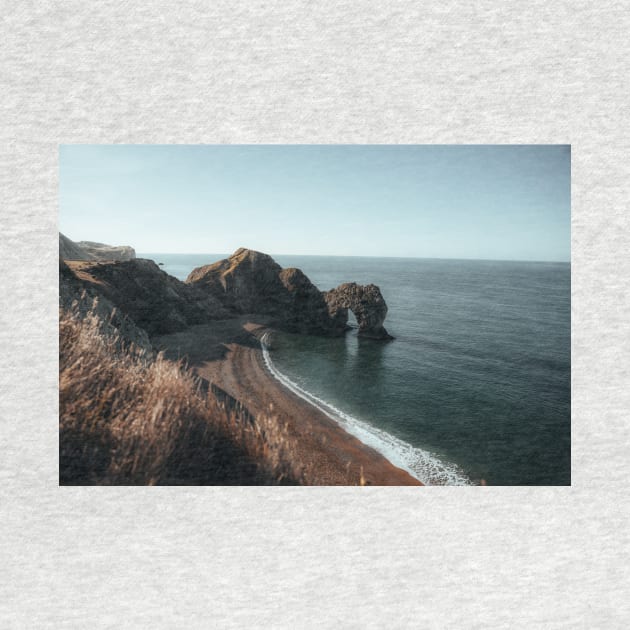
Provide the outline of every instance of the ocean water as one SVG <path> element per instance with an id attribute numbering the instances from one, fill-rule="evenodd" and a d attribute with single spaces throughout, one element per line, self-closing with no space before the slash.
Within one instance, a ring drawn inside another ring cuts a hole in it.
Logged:
<path id="1" fill-rule="evenodd" d="M 570 264 L 561 263 L 338 257 L 274 256 L 281 265 L 300 267 L 322 291 L 348 281 L 378 284 L 390 310 L 384 326 L 397 339 L 387 343 L 358 339 L 355 329 L 339 340 L 279 333 L 270 339 L 264 356 L 275 375 L 298 394 L 321 407 L 354 434 L 427 483 L 510 485 L 570 485 Z M 192 255 L 143 254 L 164 264 L 163 269 L 183 280 L 194 267 L 226 257 L 222 254 Z"/>

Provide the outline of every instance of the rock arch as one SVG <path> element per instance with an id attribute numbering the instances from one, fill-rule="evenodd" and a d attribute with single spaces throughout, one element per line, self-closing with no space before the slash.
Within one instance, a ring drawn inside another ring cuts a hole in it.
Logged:
<path id="1" fill-rule="evenodd" d="M 366 338 L 379 339 L 393 339 L 383 326 L 388 309 L 379 287 L 373 284 L 365 285 L 359 285 L 355 283 L 344 283 L 338 287 L 324 293 L 330 316 L 336 319 L 345 315 L 346 321 L 348 308 L 355 314 L 359 328 L 358 336 Z"/>
<path id="2" fill-rule="evenodd" d="M 393 339 L 382 326 L 388 309 L 378 286 L 346 283 L 330 291 L 320 292 L 301 270 L 293 268 L 283 269 L 268 255 L 241 247 L 230 258 L 192 270 L 186 281 L 187 285 L 204 291 L 229 311 L 235 314 L 264 314 L 268 316 L 267 323 L 294 332 L 332 336 L 342 336 L 347 329 L 348 309 L 353 312 L 357 320 L 360 337 L 379 339 Z"/>

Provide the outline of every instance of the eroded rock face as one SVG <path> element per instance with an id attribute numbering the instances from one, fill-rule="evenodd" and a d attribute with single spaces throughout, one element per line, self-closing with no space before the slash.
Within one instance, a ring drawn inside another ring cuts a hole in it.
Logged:
<path id="1" fill-rule="evenodd" d="M 292 332 L 330 336 L 342 336 L 347 329 L 348 308 L 353 311 L 359 322 L 359 336 L 377 339 L 391 339 L 383 325 L 387 307 L 378 287 L 371 285 L 363 286 L 348 282 L 329 292 L 320 292 L 301 270 L 293 268 L 282 269 L 270 256 L 242 247 L 227 259 L 193 270 L 184 283 L 164 272 L 152 260 L 136 259 L 125 261 L 60 260 L 60 305 L 67 307 L 85 291 L 92 297 L 101 299 L 100 314 L 104 316 L 117 310 L 114 326 L 123 332 L 124 336 L 138 345 L 146 347 L 149 339 L 142 336 L 146 333 L 151 337 L 183 331 L 191 326 L 243 315 L 258 315 L 264 323 Z"/>
<path id="2" fill-rule="evenodd" d="M 202 289 L 217 299 L 227 308 L 237 313 L 274 313 L 286 303 L 286 292 L 279 276 L 282 269 L 270 256 L 256 251 L 240 248 L 231 256 L 215 263 L 194 269 L 185 280 L 187 285 Z"/>
<path id="3" fill-rule="evenodd" d="M 392 339 L 382 325 L 388 309 L 378 287 L 374 285 L 361 286 L 351 282 L 328 292 L 320 292 L 301 270 L 293 268 L 282 269 L 269 255 L 242 248 L 227 259 L 193 270 L 185 283 L 205 291 L 235 314 L 264 314 L 273 317 L 275 325 L 289 331 L 330 336 L 342 336 L 347 328 L 348 309 L 353 311 L 359 324 L 359 336 L 369 338 Z"/>
<path id="4" fill-rule="evenodd" d="M 341 313 L 345 313 L 346 319 L 348 308 L 355 314 L 359 328 L 358 335 L 365 338 L 382 339 L 394 339 L 387 332 L 383 325 L 388 309 L 378 286 L 373 284 L 365 285 L 359 285 L 355 283 L 345 283 L 334 289 L 324 293 L 325 298 L 331 317 L 341 317 Z"/>
<path id="5" fill-rule="evenodd" d="M 283 316 L 283 320 L 285 327 L 292 331 L 331 336 L 341 336 L 346 329 L 347 317 L 340 314 L 333 317 L 330 313 L 323 293 L 318 290 L 301 270 L 294 268 L 282 269 L 279 275 L 280 279 L 288 294 L 287 307 Z"/>
<path id="6" fill-rule="evenodd" d="M 314 286 L 303 272 L 294 268 L 283 269 L 268 255 L 241 247 L 227 259 L 193 270 L 186 280 L 187 284 L 207 292 L 235 314 L 263 314 L 271 317 L 275 325 L 292 332 L 334 336 L 342 334 L 346 326 L 346 320 L 331 317 L 323 294 Z"/>
<path id="7" fill-rule="evenodd" d="M 81 241 L 76 244 L 91 257 L 92 260 L 132 260 L 136 258 L 136 253 L 133 247 L 127 246 L 112 246 L 100 243 L 87 241 Z"/>
<path id="8" fill-rule="evenodd" d="M 133 320 L 95 289 L 79 279 L 68 265 L 60 257 L 59 262 L 59 305 L 61 309 L 68 310 L 74 313 L 77 317 L 84 318 L 91 312 L 98 318 L 100 331 L 107 336 L 115 330 L 124 342 L 130 342 L 139 348 L 147 352 L 151 352 L 153 348 L 146 331 L 138 326 Z"/>
<path id="9" fill-rule="evenodd" d="M 61 260 L 90 260 L 89 254 L 82 249 L 79 245 L 64 235 L 59 232 L 59 256 Z"/>
<path id="10" fill-rule="evenodd" d="M 59 255 L 62 260 L 100 260 L 104 261 L 115 260 L 131 260 L 136 258 L 135 250 L 129 246 L 112 246 L 100 243 L 87 241 L 75 242 L 59 232 Z"/>
<path id="11" fill-rule="evenodd" d="M 230 313 L 219 302 L 206 292 L 185 284 L 162 271 L 153 261 L 146 259 L 133 259 L 135 260 L 102 262 L 96 261 L 65 261 L 65 267 L 71 271 L 80 285 L 97 295 L 101 295 L 150 335 L 167 334 L 183 330 L 192 325 L 206 323 L 211 320 L 229 317 Z"/>

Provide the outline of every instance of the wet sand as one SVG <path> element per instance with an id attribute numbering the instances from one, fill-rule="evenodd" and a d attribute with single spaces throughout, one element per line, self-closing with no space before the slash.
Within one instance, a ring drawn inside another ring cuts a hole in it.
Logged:
<path id="1" fill-rule="evenodd" d="M 316 407 L 297 396 L 274 378 L 265 366 L 259 340 L 266 328 L 266 322 L 244 317 L 238 320 L 228 320 L 190 328 L 184 332 L 152 338 L 153 346 L 165 352 L 167 358 L 176 359 L 184 357 L 197 374 L 242 403 L 250 414 L 257 416 L 264 414 L 274 418 L 286 428 L 299 460 L 307 466 L 309 485 L 360 485 L 362 479 L 365 485 L 423 485 L 405 471 L 396 467 L 378 452 L 358 440 Z"/>

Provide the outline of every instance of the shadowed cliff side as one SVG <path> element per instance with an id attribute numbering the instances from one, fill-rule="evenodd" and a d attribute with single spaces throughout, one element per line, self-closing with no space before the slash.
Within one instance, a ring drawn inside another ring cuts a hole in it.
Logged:
<path id="1" fill-rule="evenodd" d="M 165 334 L 183 330 L 193 325 L 206 323 L 213 320 L 229 317 L 230 313 L 214 298 L 206 292 L 185 284 L 162 271 L 153 261 L 145 259 L 136 259 L 127 261 L 100 262 L 96 261 L 65 261 L 64 266 L 67 270 L 62 276 L 68 279 L 68 272 L 74 276 L 73 284 L 80 286 L 95 295 L 101 295 L 150 335 Z"/>
<path id="2" fill-rule="evenodd" d="M 360 336 L 375 339 L 392 339 L 382 325 L 387 313 L 387 307 L 378 287 L 374 285 L 361 286 L 354 283 L 348 283 L 328 292 L 320 292 L 301 270 L 293 268 L 282 269 L 269 255 L 240 247 L 231 257 L 212 264 L 194 269 L 186 280 L 186 284 L 204 290 L 236 315 L 255 313 L 271 316 L 276 327 L 293 332 L 330 336 L 342 336 L 347 329 L 348 309 L 352 310 L 357 318 Z"/>
<path id="3" fill-rule="evenodd" d="M 77 244 L 63 234 L 59 233 L 59 256 L 61 260 L 89 260 L 91 259 L 90 255 Z"/>
<path id="4" fill-rule="evenodd" d="M 86 317 L 91 313 L 97 318 L 100 328 L 100 333 L 106 337 L 117 336 L 120 342 L 127 345 L 132 344 L 148 352 L 152 351 L 152 346 L 146 331 L 138 326 L 123 310 L 117 307 L 93 286 L 81 280 L 74 272 L 71 267 L 80 263 L 74 262 L 67 263 L 59 258 L 59 306 L 62 311 L 74 312 L 76 316 Z"/>
<path id="5" fill-rule="evenodd" d="M 242 248 L 226 260 L 193 271 L 185 284 L 161 270 L 153 261 L 140 258 L 126 261 L 60 260 L 60 483 L 65 484 L 211 484 L 406 485 L 420 483 L 349 434 L 324 413 L 300 397 L 291 395 L 264 365 L 258 335 L 270 325 L 295 332 L 325 335 L 342 335 L 347 328 L 347 307 L 331 309 L 326 296 L 297 268 L 282 269 L 270 256 Z M 387 310 L 376 286 L 347 303 L 377 330 Z M 378 316 L 370 316 L 370 300 L 376 300 Z"/>
<path id="6" fill-rule="evenodd" d="M 268 255 L 241 247 L 230 257 L 213 264 L 194 269 L 187 278 L 186 284 L 207 292 L 235 314 L 262 314 L 271 317 L 275 326 L 292 332 L 336 336 L 342 335 L 346 325 L 346 319 L 331 317 L 323 295 L 299 269 L 284 269 Z"/>

